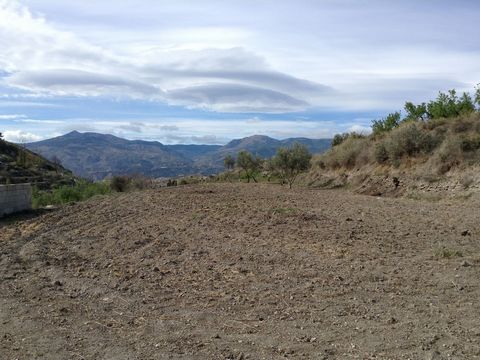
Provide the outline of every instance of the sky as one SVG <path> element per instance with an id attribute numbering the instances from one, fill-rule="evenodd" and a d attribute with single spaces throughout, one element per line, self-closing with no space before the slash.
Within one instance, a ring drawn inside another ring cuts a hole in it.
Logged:
<path id="1" fill-rule="evenodd" d="M 480 2 L 476 0 L 282 0 L 175 0 L 93 0 L 71 1 L 45 0 L 0 0 L 0 130 L 8 141 L 31 142 L 62 135 L 74 130 L 107 133 L 130 139 L 156 140 L 166 144 L 224 144 L 232 139 L 259 134 L 281 139 L 291 137 L 330 138 L 336 133 L 349 131 L 368 132 L 372 120 L 403 108 L 404 101 L 423 102 L 435 98 L 438 92 L 454 88 L 460 91 L 473 91 L 480 78 Z"/>

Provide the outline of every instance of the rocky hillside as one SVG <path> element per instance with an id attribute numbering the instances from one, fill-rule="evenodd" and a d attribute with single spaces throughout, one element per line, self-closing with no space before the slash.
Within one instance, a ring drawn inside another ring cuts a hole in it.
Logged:
<path id="1" fill-rule="evenodd" d="M 10 143 L 6 141 L 0 140 L 0 184 L 19 183 L 29 182 L 38 184 L 38 186 L 46 188 L 66 184 L 70 184 L 74 181 L 74 177 L 72 173 L 64 168 L 58 163 L 50 161 L 43 157 L 33 152 L 18 145 Z"/>
<path id="2" fill-rule="evenodd" d="M 331 139 L 321 139 L 317 140 L 300 138 L 296 139 L 277 140 L 264 136 L 254 136 L 232 141 L 225 146 L 211 145 L 164 145 L 158 142 L 140 141 L 131 141 L 110 135 L 91 133 L 81 133 L 74 131 L 66 135 L 38 142 L 27 144 L 28 148 L 43 155 L 48 158 L 58 156 L 64 166 L 70 169 L 79 176 L 97 180 L 113 175 L 140 174 L 152 177 L 170 177 L 183 175 L 200 174 L 209 175 L 223 170 L 223 159 L 228 154 L 235 155 L 242 150 L 246 150 L 264 158 L 272 157 L 279 147 L 292 145 L 296 140 L 308 146 L 311 152 L 318 153 L 330 148 Z"/>

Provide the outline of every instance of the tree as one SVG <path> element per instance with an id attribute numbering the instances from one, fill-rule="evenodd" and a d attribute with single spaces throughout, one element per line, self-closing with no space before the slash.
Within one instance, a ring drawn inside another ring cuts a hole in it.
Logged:
<path id="1" fill-rule="evenodd" d="M 3 135 L 0 131 L 0 140 L 3 140 Z"/>
<path id="2" fill-rule="evenodd" d="M 377 135 L 386 132 L 390 131 L 395 128 L 399 126 L 401 121 L 401 116 L 400 112 L 395 112 L 390 114 L 386 117 L 379 120 L 373 120 L 372 125 L 372 130 L 374 135 Z"/>
<path id="3" fill-rule="evenodd" d="M 51 158 L 51 162 L 54 164 L 56 172 L 57 172 L 57 174 L 60 169 L 62 165 L 61 160 L 55 155 Z"/>
<path id="4" fill-rule="evenodd" d="M 261 166 L 262 161 L 259 157 L 255 157 L 250 153 L 246 151 L 240 151 L 237 156 L 237 166 L 241 168 L 245 173 L 248 183 L 252 178 L 254 182 L 258 182 L 255 177 L 255 173 L 259 171 Z"/>
<path id="5" fill-rule="evenodd" d="M 475 102 L 479 107 L 480 105 L 480 84 L 478 84 L 476 88 L 475 98 Z"/>
<path id="6" fill-rule="evenodd" d="M 426 103 L 423 103 L 419 105 L 415 105 L 411 102 L 406 102 L 404 108 L 407 114 L 404 120 L 405 121 L 425 121 L 428 117 L 427 107 Z"/>
<path id="7" fill-rule="evenodd" d="M 461 115 L 468 114 L 469 114 L 475 111 L 475 105 L 469 93 L 464 92 L 460 99 L 459 100 L 456 105 L 457 109 L 457 113 Z"/>
<path id="8" fill-rule="evenodd" d="M 289 184 L 289 188 L 291 188 L 297 177 L 300 173 L 309 169 L 312 156 L 305 145 L 296 143 L 290 148 L 279 148 L 273 160 L 274 167 L 276 168 L 282 178 Z"/>
<path id="9" fill-rule="evenodd" d="M 228 154 L 224 159 L 224 165 L 227 170 L 229 170 L 233 169 L 235 165 L 235 161 L 232 155 Z"/>

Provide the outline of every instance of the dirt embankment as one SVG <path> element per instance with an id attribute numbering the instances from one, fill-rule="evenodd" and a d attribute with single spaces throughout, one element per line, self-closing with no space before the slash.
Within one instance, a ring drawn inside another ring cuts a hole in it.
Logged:
<path id="1" fill-rule="evenodd" d="M 478 223 L 479 199 L 432 202 L 354 195 L 342 190 L 290 190 L 274 185 L 236 184 L 208 184 L 146 191 L 96 198 L 34 218 L 0 226 L 0 359 L 409 359 L 480 359 L 480 229 Z"/>
<path id="2" fill-rule="evenodd" d="M 310 187 L 327 189 L 346 188 L 359 194 L 388 197 L 404 197 L 414 199 L 434 200 L 449 199 L 463 199 L 468 198 L 475 194 L 480 194 L 480 167 L 471 167 L 464 169 L 456 169 L 442 175 L 430 173 L 423 170 L 415 172 L 415 169 L 404 167 L 398 169 L 384 166 L 366 166 L 360 169 L 343 169 L 324 171 L 313 171 L 304 177 L 303 182 Z"/>

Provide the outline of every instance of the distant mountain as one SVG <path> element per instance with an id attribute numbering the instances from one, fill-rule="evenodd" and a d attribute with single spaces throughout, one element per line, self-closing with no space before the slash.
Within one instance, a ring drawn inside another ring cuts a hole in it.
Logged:
<path id="1" fill-rule="evenodd" d="M 328 149 L 331 143 L 331 139 L 309 139 L 305 138 L 278 140 L 265 136 L 257 135 L 232 141 L 224 146 L 214 145 L 164 145 L 159 142 L 152 141 L 128 140 L 111 135 L 92 133 L 81 133 L 74 131 L 63 136 L 27 144 L 28 148 L 50 159 L 54 157 L 59 158 L 63 165 L 79 176 L 98 180 L 112 175 L 133 174 L 141 174 L 151 177 L 170 177 L 195 174 L 212 174 L 223 170 L 223 159 L 228 154 L 235 155 L 243 149 L 264 158 L 272 157 L 278 148 L 284 146 L 289 146 L 296 142 L 304 143 L 312 153 L 319 153 Z"/>

